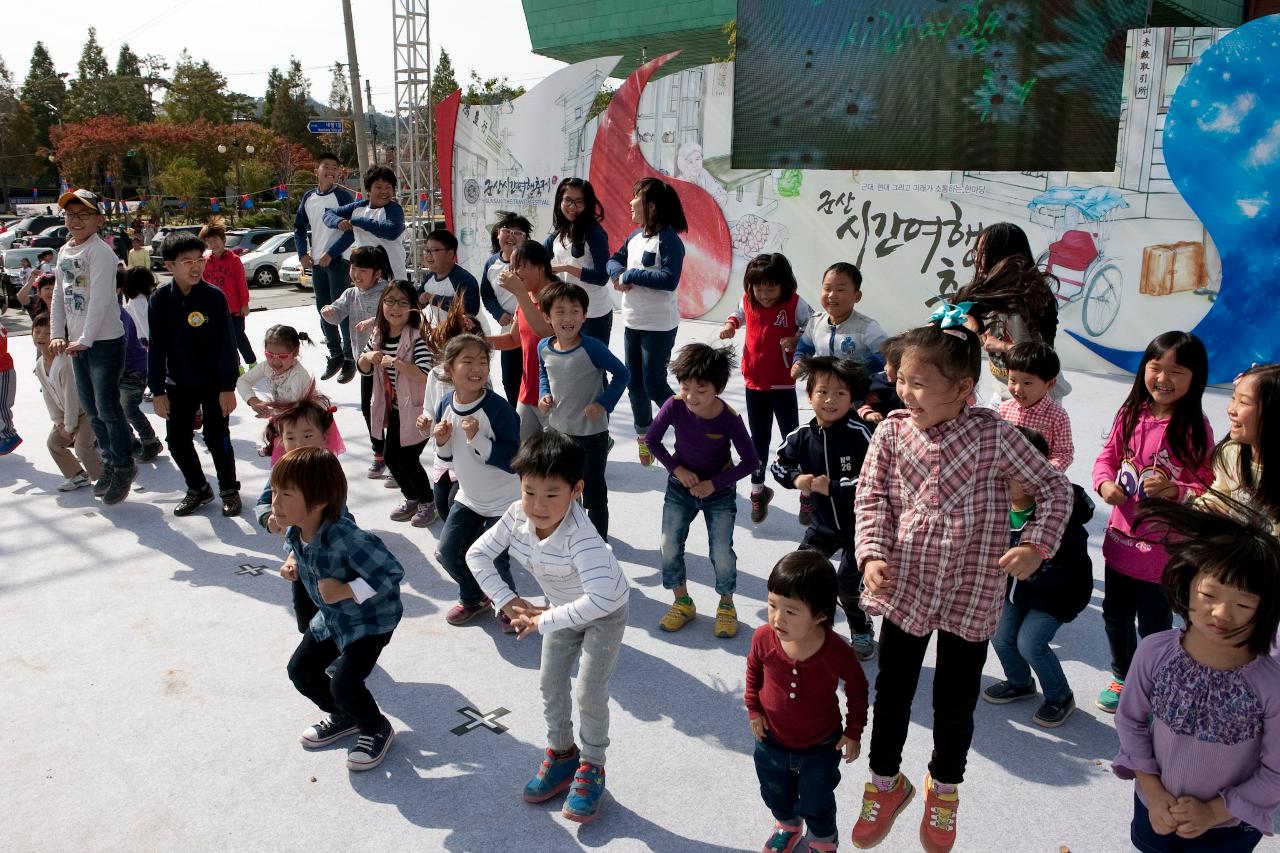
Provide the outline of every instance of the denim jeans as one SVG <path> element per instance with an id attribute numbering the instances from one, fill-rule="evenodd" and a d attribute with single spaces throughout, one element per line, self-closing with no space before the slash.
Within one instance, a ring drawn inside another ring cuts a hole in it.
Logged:
<path id="1" fill-rule="evenodd" d="M 625 605 L 609 615 L 574 626 L 568 626 L 542 637 L 540 684 L 548 733 L 548 746 L 557 751 L 567 750 L 574 745 L 571 693 L 571 676 L 576 664 L 580 747 L 583 761 L 603 766 L 609 741 L 609 697 L 608 684 L 619 654 L 629 609 Z"/>
<path id="2" fill-rule="evenodd" d="M 136 434 L 139 441 L 146 442 L 156 440 L 156 434 L 146 415 L 141 411 L 141 404 L 147 383 L 147 376 L 145 372 L 137 371 L 125 371 L 120 382 L 120 398 L 124 414 L 128 423 Z"/>
<path id="3" fill-rule="evenodd" d="M 438 541 L 438 551 L 442 566 L 459 587 L 459 601 L 465 606 L 475 606 L 485 601 L 486 597 L 466 563 L 466 552 L 482 534 L 497 522 L 501 516 L 488 517 L 480 515 L 465 505 L 455 501 L 449 512 Z M 514 584 L 510 569 L 509 554 L 504 552 L 494 560 L 495 568 L 503 581 L 514 591 Z"/>
<path id="4" fill-rule="evenodd" d="M 1172 612 L 1159 583 L 1140 580 L 1121 573 L 1107 564 L 1104 574 L 1103 622 L 1112 657 L 1111 665 L 1113 677 L 1125 679 L 1140 638 L 1172 628 Z M 1135 635 L 1135 618 L 1137 627 Z"/>
<path id="5" fill-rule="evenodd" d="M 1144 853 L 1246 853 L 1255 849 L 1262 841 L 1262 831 L 1244 822 L 1231 827 L 1211 828 L 1196 838 L 1184 839 L 1175 834 L 1158 835 L 1150 824 L 1149 810 L 1134 793 L 1134 815 L 1131 825 L 1131 841 L 1135 849 Z"/>
<path id="6" fill-rule="evenodd" d="M 755 745 L 754 760 L 762 798 L 776 820 L 787 825 L 796 825 L 802 818 L 813 840 L 834 841 L 837 833 L 835 789 L 841 778 L 839 765 L 842 753 L 835 748 L 843 733 L 837 731 L 818 744 L 804 749 L 794 749 L 780 745 L 769 732 Z"/>
<path id="7" fill-rule="evenodd" d="M 1002 665 L 1007 679 L 1015 684 L 1028 685 L 1032 683 L 1031 673 L 1034 669 L 1046 701 L 1064 702 L 1071 692 L 1058 658 L 1049 645 L 1062 622 L 1048 613 L 1012 603 L 1006 600 L 1000 622 L 992 641 L 992 645 Z"/>
<path id="8" fill-rule="evenodd" d="M 586 319 L 581 329 L 581 334 L 596 338 L 609 346 L 614 316 L 613 311 L 598 317 Z"/>
<path id="9" fill-rule="evenodd" d="M 732 595 L 736 588 L 736 555 L 733 548 L 733 531 L 736 515 L 736 488 L 729 486 L 701 499 L 693 497 L 688 490 L 673 477 L 669 477 L 663 507 L 661 535 L 661 570 L 664 589 L 674 589 L 686 583 L 685 544 L 692 521 L 700 511 L 704 513 L 708 534 L 710 557 L 715 573 L 715 591 L 722 596 Z"/>
<path id="10" fill-rule="evenodd" d="M 340 257 L 332 260 L 327 268 L 316 265 L 311 268 L 312 278 L 312 287 L 317 311 L 329 305 L 345 290 L 350 286 L 348 261 Z M 321 326 L 330 358 L 353 359 L 349 320 L 344 317 L 339 326 L 321 320 Z"/>
<path id="11" fill-rule="evenodd" d="M 129 470 L 133 465 L 131 435 L 121 403 L 121 381 L 124 371 L 125 339 L 121 338 L 96 341 L 91 347 L 75 354 L 72 361 L 78 395 L 81 407 L 89 417 L 91 426 L 106 467 L 113 470 Z"/>
<path id="12" fill-rule="evenodd" d="M 636 432 L 642 436 L 654 419 L 652 406 L 661 407 L 674 393 L 667 380 L 668 366 L 677 331 L 650 331 L 624 328 L 625 363 L 630 374 L 628 390 Z"/>

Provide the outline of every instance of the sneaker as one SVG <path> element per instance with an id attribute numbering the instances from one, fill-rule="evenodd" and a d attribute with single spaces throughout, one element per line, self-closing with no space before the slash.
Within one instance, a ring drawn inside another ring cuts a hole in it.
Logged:
<path id="1" fill-rule="evenodd" d="M 261 458 L 268 458 L 272 456 L 273 450 L 273 444 L 264 444 L 258 448 L 257 455 Z"/>
<path id="2" fill-rule="evenodd" d="M 736 615 L 736 609 L 732 603 L 720 603 L 717 609 L 713 629 L 713 635 L 718 638 L 731 638 L 737 635 L 738 628 L 738 621 Z"/>
<path id="3" fill-rule="evenodd" d="M 575 745 L 566 756 L 557 758 L 553 750 L 548 747 L 538 770 L 524 788 L 522 796 L 526 802 L 541 803 L 567 790 L 572 782 L 579 762 L 579 752 Z"/>
<path id="4" fill-rule="evenodd" d="M 203 421 L 203 417 L 202 406 L 198 408 L 193 421 L 193 431 L 199 431 L 202 429 Z"/>
<path id="5" fill-rule="evenodd" d="M 411 520 L 417 512 L 419 503 L 416 501 L 402 500 L 390 514 L 390 519 L 394 521 L 402 522 Z"/>
<path id="6" fill-rule="evenodd" d="M 811 499 L 809 495 L 801 493 L 800 498 L 800 504 L 798 516 L 798 521 L 800 525 L 807 527 L 811 524 L 811 512 L 812 508 Z"/>
<path id="7" fill-rule="evenodd" d="M 981 696 L 990 703 L 999 705 L 1033 697 L 1038 693 L 1034 682 L 1024 685 L 1019 685 L 1007 680 L 1003 680 L 984 689 Z"/>
<path id="8" fill-rule="evenodd" d="M 163 442 L 157 437 L 141 442 L 141 446 L 138 452 L 134 454 L 136 461 L 143 463 L 148 463 L 154 460 L 163 450 Z"/>
<path id="9" fill-rule="evenodd" d="M 241 497 L 237 486 L 236 488 L 225 489 L 220 491 L 220 496 L 222 500 L 222 515 L 226 517 L 232 517 L 240 515 L 242 508 Z"/>
<path id="10" fill-rule="evenodd" d="M 517 633 L 517 630 L 513 624 L 512 620 L 504 613 L 499 610 L 498 615 L 501 628 L 503 633 L 512 634 Z"/>
<path id="11" fill-rule="evenodd" d="M 477 616 L 491 609 L 492 605 L 490 599 L 486 599 L 480 603 L 473 605 L 467 605 L 461 602 L 453 606 L 446 614 L 445 618 L 450 625 L 459 626 L 468 622 Z"/>
<path id="12" fill-rule="evenodd" d="M 1046 728 L 1055 728 L 1062 725 L 1076 708 L 1073 696 L 1070 693 L 1064 702 L 1057 702 L 1049 700 L 1044 701 L 1032 718 L 1035 723 Z"/>
<path id="13" fill-rule="evenodd" d="M 350 383 L 356 374 L 356 366 L 354 360 L 344 360 L 342 364 L 338 380 L 339 383 L 343 384 Z"/>
<path id="14" fill-rule="evenodd" d="M 330 379 L 338 373 L 343 366 L 344 360 L 341 356 L 337 357 L 328 357 L 326 364 L 326 369 L 320 377 L 322 381 Z"/>
<path id="15" fill-rule="evenodd" d="M 394 730 L 388 721 L 384 726 L 383 730 L 375 734 L 360 734 L 355 745 L 348 751 L 347 768 L 354 771 L 366 771 L 377 767 L 384 759 L 394 738 Z"/>
<path id="16" fill-rule="evenodd" d="M 72 477 L 66 479 L 58 485 L 57 490 L 63 492 L 70 492 L 88 486 L 91 482 L 85 472 L 81 471 L 76 474 Z"/>
<path id="17" fill-rule="evenodd" d="M 685 604 L 678 602 L 673 602 L 668 611 L 659 621 L 659 627 L 663 630 L 669 632 L 678 631 L 695 618 L 696 609 L 693 603 Z"/>
<path id="18" fill-rule="evenodd" d="M 100 475 L 94 483 L 92 491 L 94 496 L 100 498 L 104 496 L 110 485 L 113 477 L 113 471 L 112 467 L 104 463 Z"/>
<path id="19" fill-rule="evenodd" d="M 835 853 L 838 848 L 837 842 L 833 840 L 825 841 L 816 840 L 809 836 L 806 836 L 807 842 L 807 850 L 811 853 Z"/>
<path id="20" fill-rule="evenodd" d="M 424 528 L 430 525 L 437 517 L 437 510 L 433 501 L 428 501 L 419 504 L 418 508 L 412 517 L 411 522 L 412 527 Z"/>
<path id="21" fill-rule="evenodd" d="M 1097 707 L 1105 712 L 1113 714 L 1116 713 L 1121 694 L 1124 687 L 1124 679 L 1117 678 L 1113 678 L 1107 687 L 1102 690 L 1098 696 L 1096 703 Z"/>
<path id="22" fill-rule="evenodd" d="M 6 455 L 14 451 L 22 442 L 22 439 L 16 432 L 8 437 L 0 439 L 0 455 Z"/>
<path id="23" fill-rule="evenodd" d="M 766 519 L 768 511 L 768 506 L 774 495 L 773 490 L 767 486 L 758 491 L 751 494 L 751 520 L 753 524 L 758 524 L 762 522 Z"/>
<path id="24" fill-rule="evenodd" d="M 197 509 L 213 501 L 214 493 L 206 483 L 200 490 L 188 490 L 183 499 L 174 507 L 173 514 L 180 517 L 189 516 Z"/>
<path id="25" fill-rule="evenodd" d="M 959 797 L 958 792 L 947 794 L 939 794 L 935 792 L 931 778 L 927 773 L 923 785 L 926 791 L 925 806 L 919 830 L 920 842 L 925 853 L 948 853 L 954 845 L 956 838 Z"/>
<path id="26" fill-rule="evenodd" d="M 137 472 L 137 465 L 130 465 L 129 469 L 120 469 L 114 470 L 108 486 L 101 499 L 104 505 L 114 505 L 123 501 L 130 491 Z"/>
<path id="27" fill-rule="evenodd" d="M 803 838 L 802 828 L 799 822 L 792 824 L 785 824 L 780 821 L 776 821 L 771 835 L 762 848 L 762 853 L 792 853 Z"/>
<path id="28" fill-rule="evenodd" d="M 654 458 L 648 448 L 645 437 L 637 437 L 637 447 L 640 464 L 645 467 L 651 466 L 654 462 Z"/>
<path id="29" fill-rule="evenodd" d="M 579 823 L 588 823 L 594 820 L 597 815 L 605 783 L 605 770 L 603 766 L 583 762 L 579 766 L 572 783 L 562 811 L 563 817 Z"/>
<path id="30" fill-rule="evenodd" d="M 864 661 L 869 660 L 875 656 L 877 648 L 877 643 L 872 633 L 853 633 L 851 639 L 853 648 L 858 659 Z"/>
<path id="31" fill-rule="evenodd" d="M 875 847 L 885 838 L 892 828 L 894 821 L 910 802 L 915 792 L 913 787 L 903 774 L 899 774 L 895 786 L 887 792 L 880 792 L 872 782 L 865 784 L 860 815 L 852 831 L 852 842 L 854 847 L 864 849 Z"/>
<path id="32" fill-rule="evenodd" d="M 399 485 L 394 476 L 389 473 L 384 474 L 383 483 L 384 488 L 391 489 L 398 489 Z"/>
<path id="33" fill-rule="evenodd" d="M 358 731 L 358 727 L 353 719 L 341 714 L 330 714 L 328 718 L 307 728 L 298 739 L 305 749 L 316 749 L 330 744 L 340 739 Z"/>
<path id="34" fill-rule="evenodd" d="M 238 375 L 242 376 L 249 370 L 256 365 L 242 363 L 238 368 Z"/>
<path id="35" fill-rule="evenodd" d="M 375 456 L 366 471 L 366 477 L 369 479 L 380 479 L 383 477 L 386 467 L 385 459 L 381 456 Z"/>

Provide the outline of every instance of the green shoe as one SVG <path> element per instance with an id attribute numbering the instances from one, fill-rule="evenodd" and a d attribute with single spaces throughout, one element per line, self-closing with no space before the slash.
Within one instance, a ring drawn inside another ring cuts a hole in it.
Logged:
<path id="1" fill-rule="evenodd" d="M 1098 696 L 1096 703 L 1097 707 L 1105 712 L 1113 714 L 1116 712 L 1122 691 L 1124 687 L 1124 679 L 1117 678 L 1113 678 L 1107 687 L 1102 690 Z"/>

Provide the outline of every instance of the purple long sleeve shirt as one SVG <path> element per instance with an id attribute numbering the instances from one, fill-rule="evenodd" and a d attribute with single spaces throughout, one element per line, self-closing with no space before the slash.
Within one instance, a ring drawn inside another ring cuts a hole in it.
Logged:
<path id="1" fill-rule="evenodd" d="M 1232 826 L 1241 820 L 1271 836 L 1273 812 L 1280 807 L 1280 661 L 1262 654 L 1246 665 L 1230 670 L 1219 670 L 1194 661 L 1181 646 L 1182 629 L 1173 629 L 1145 637 L 1133 658 L 1115 719 L 1121 749 L 1113 762 L 1113 772 L 1122 779 L 1134 779 L 1137 771 L 1158 775 L 1165 789 L 1176 797 L 1189 796 L 1207 802 L 1221 796 L 1232 819 L 1221 826 Z"/>
<path id="2" fill-rule="evenodd" d="M 673 475 L 677 467 L 682 466 L 695 473 L 701 480 L 710 480 L 717 491 L 727 487 L 751 473 L 758 466 L 758 457 L 742 417 L 727 403 L 715 418 L 705 419 L 692 414 L 679 396 L 668 398 L 660 409 L 644 437 L 651 453 Z M 661 442 L 669 426 L 675 433 L 675 454 L 669 453 Z M 732 444 L 740 461 L 733 465 L 730 449 Z"/>

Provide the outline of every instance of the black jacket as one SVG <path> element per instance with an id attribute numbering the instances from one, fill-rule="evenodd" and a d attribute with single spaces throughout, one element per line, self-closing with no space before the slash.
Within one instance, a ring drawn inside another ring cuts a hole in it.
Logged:
<path id="1" fill-rule="evenodd" d="M 1072 621 L 1089 603 L 1093 589 L 1093 576 L 1091 560 L 1088 554 L 1088 536 L 1086 525 L 1094 515 L 1094 504 L 1081 487 L 1073 484 L 1074 500 L 1072 512 L 1058 549 L 1031 577 L 1021 582 L 1009 577 L 1006 591 L 1007 599 L 1018 605 L 1047 613 L 1064 623 Z M 1011 546 L 1020 542 L 1021 529 L 1011 531 Z M 1035 516 L 1034 509 L 1028 519 Z"/>
<path id="2" fill-rule="evenodd" d="M 905 407 L 897 394 L 895 384 L 889 381 L 884 370 L 871 375 L 869 387 L 864 404 L 883 416 L 887 416 L 889 412 Z"/>
<path id="3" fill-rule="evenodd" d="M 795 478 L 802 474 L 827 475 L 831 482 L 829 495 L 811 493 L 812 524 L 841 538 L 852 537 L 854 529 L 853 503 L 858 479 L 871 437 L 868 426 L 851 411 L 845 420 L 825 428 L 818 425 L 816 419 L 792 432 L 779 447 L 771 470 L 777 482 L 788 488 L 795 488 Z"/>
<path id="4" fill-rule="evenodd" d="M 217 287 L 201 280 L 185 295 L 171 282 L 158 288 L 150 298 L 149 309 L 150 343 L 148 355 L 150 388 L 155 395 L 166 395 L 169 384 L 192 389 L 216 388 L 220 392 L 235 391 L 238 374 L 237 352 L 234 328 L 224 295 Z"/>

